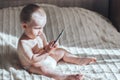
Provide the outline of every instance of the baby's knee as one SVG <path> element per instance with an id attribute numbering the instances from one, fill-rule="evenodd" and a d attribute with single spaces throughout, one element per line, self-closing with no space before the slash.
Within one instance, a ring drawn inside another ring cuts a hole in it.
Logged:
<path id="1" fill-rule="evenodd" d="M 55 52 L 59 52 L 63 54 L 64 53 L 66 53 L 66 50 L 62 48 L 56 48 Z"/>

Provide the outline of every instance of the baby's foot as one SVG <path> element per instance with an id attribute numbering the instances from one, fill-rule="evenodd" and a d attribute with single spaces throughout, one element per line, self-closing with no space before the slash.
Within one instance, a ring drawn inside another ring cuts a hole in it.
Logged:
<path id="1" fill-rule="evenodd" d="M 91 63 L 95 63 L 96 62 L 96 58 L 80 58 L 79 63 L 79 65 L 87 65 Z"/>
<path id="2" fill-rule="evenodd" d="M 68 75 L 65 77 L 66 78 L 62 80 L 82 80 L 83 79 L 83 75 L 79 74 L 74 74 L 76 75 L 72 74 L 74 75 Z"/>

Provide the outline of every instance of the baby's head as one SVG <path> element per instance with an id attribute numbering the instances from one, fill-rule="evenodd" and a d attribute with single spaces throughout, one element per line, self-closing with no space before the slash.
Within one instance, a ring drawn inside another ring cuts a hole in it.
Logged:
<path id="1" fill-rule="evenodd" d="M 35 35 L 33 36 L 39 35 L 43 30 L 44 25 L 45 27 L 46 21 L 46 14 L 44 10 L 42 10 L 44 9 L 39 6 L 35 4 L 30 4 L 26 6 L 22 9 L 22 10 L 20 14 L 20 21 L 25 32 L 29 35 Z"/>

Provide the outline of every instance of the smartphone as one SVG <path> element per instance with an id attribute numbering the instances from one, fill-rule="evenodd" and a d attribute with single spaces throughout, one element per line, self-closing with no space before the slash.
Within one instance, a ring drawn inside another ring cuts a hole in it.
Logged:
<path id="1" fill-rule="evenodd" d="M 62 29 L 61 33 L 60 33 L 54 42 L 53 46 L 56 42 L 57 42 L 63 33 L 64 31 L 64 29 Z"/>

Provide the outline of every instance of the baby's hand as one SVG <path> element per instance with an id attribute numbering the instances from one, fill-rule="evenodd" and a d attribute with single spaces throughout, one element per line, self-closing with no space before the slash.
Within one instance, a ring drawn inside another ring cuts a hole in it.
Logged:
<path id="1" fill-rule="evenodd" d="M 59 44 L 57 41 L 54 45 L 54 48 L 56 48 L 60 45 Z"/>
<path id="2" fill-rule="evenodd" d="M 48 44 L 51 49 L 53 49 L 55 46 L 54 42 L 55 44 L 55 41 L 52 41 Z"/>
<path id="3" fill-rule="evenodd" d="M 55 49 L 54 41 L 51 41 L 49 44 L 44 47 L 44 49 L 47 51 L 45 52 L 50 52 L 54 47 Z"/>
<path id="4" fill-rule="evenodd" d="M 59 42 L 51 41 L 50 44 L 52 47 L 53 48 L 57 48 L 59 44 L 57 43 Z"/>

